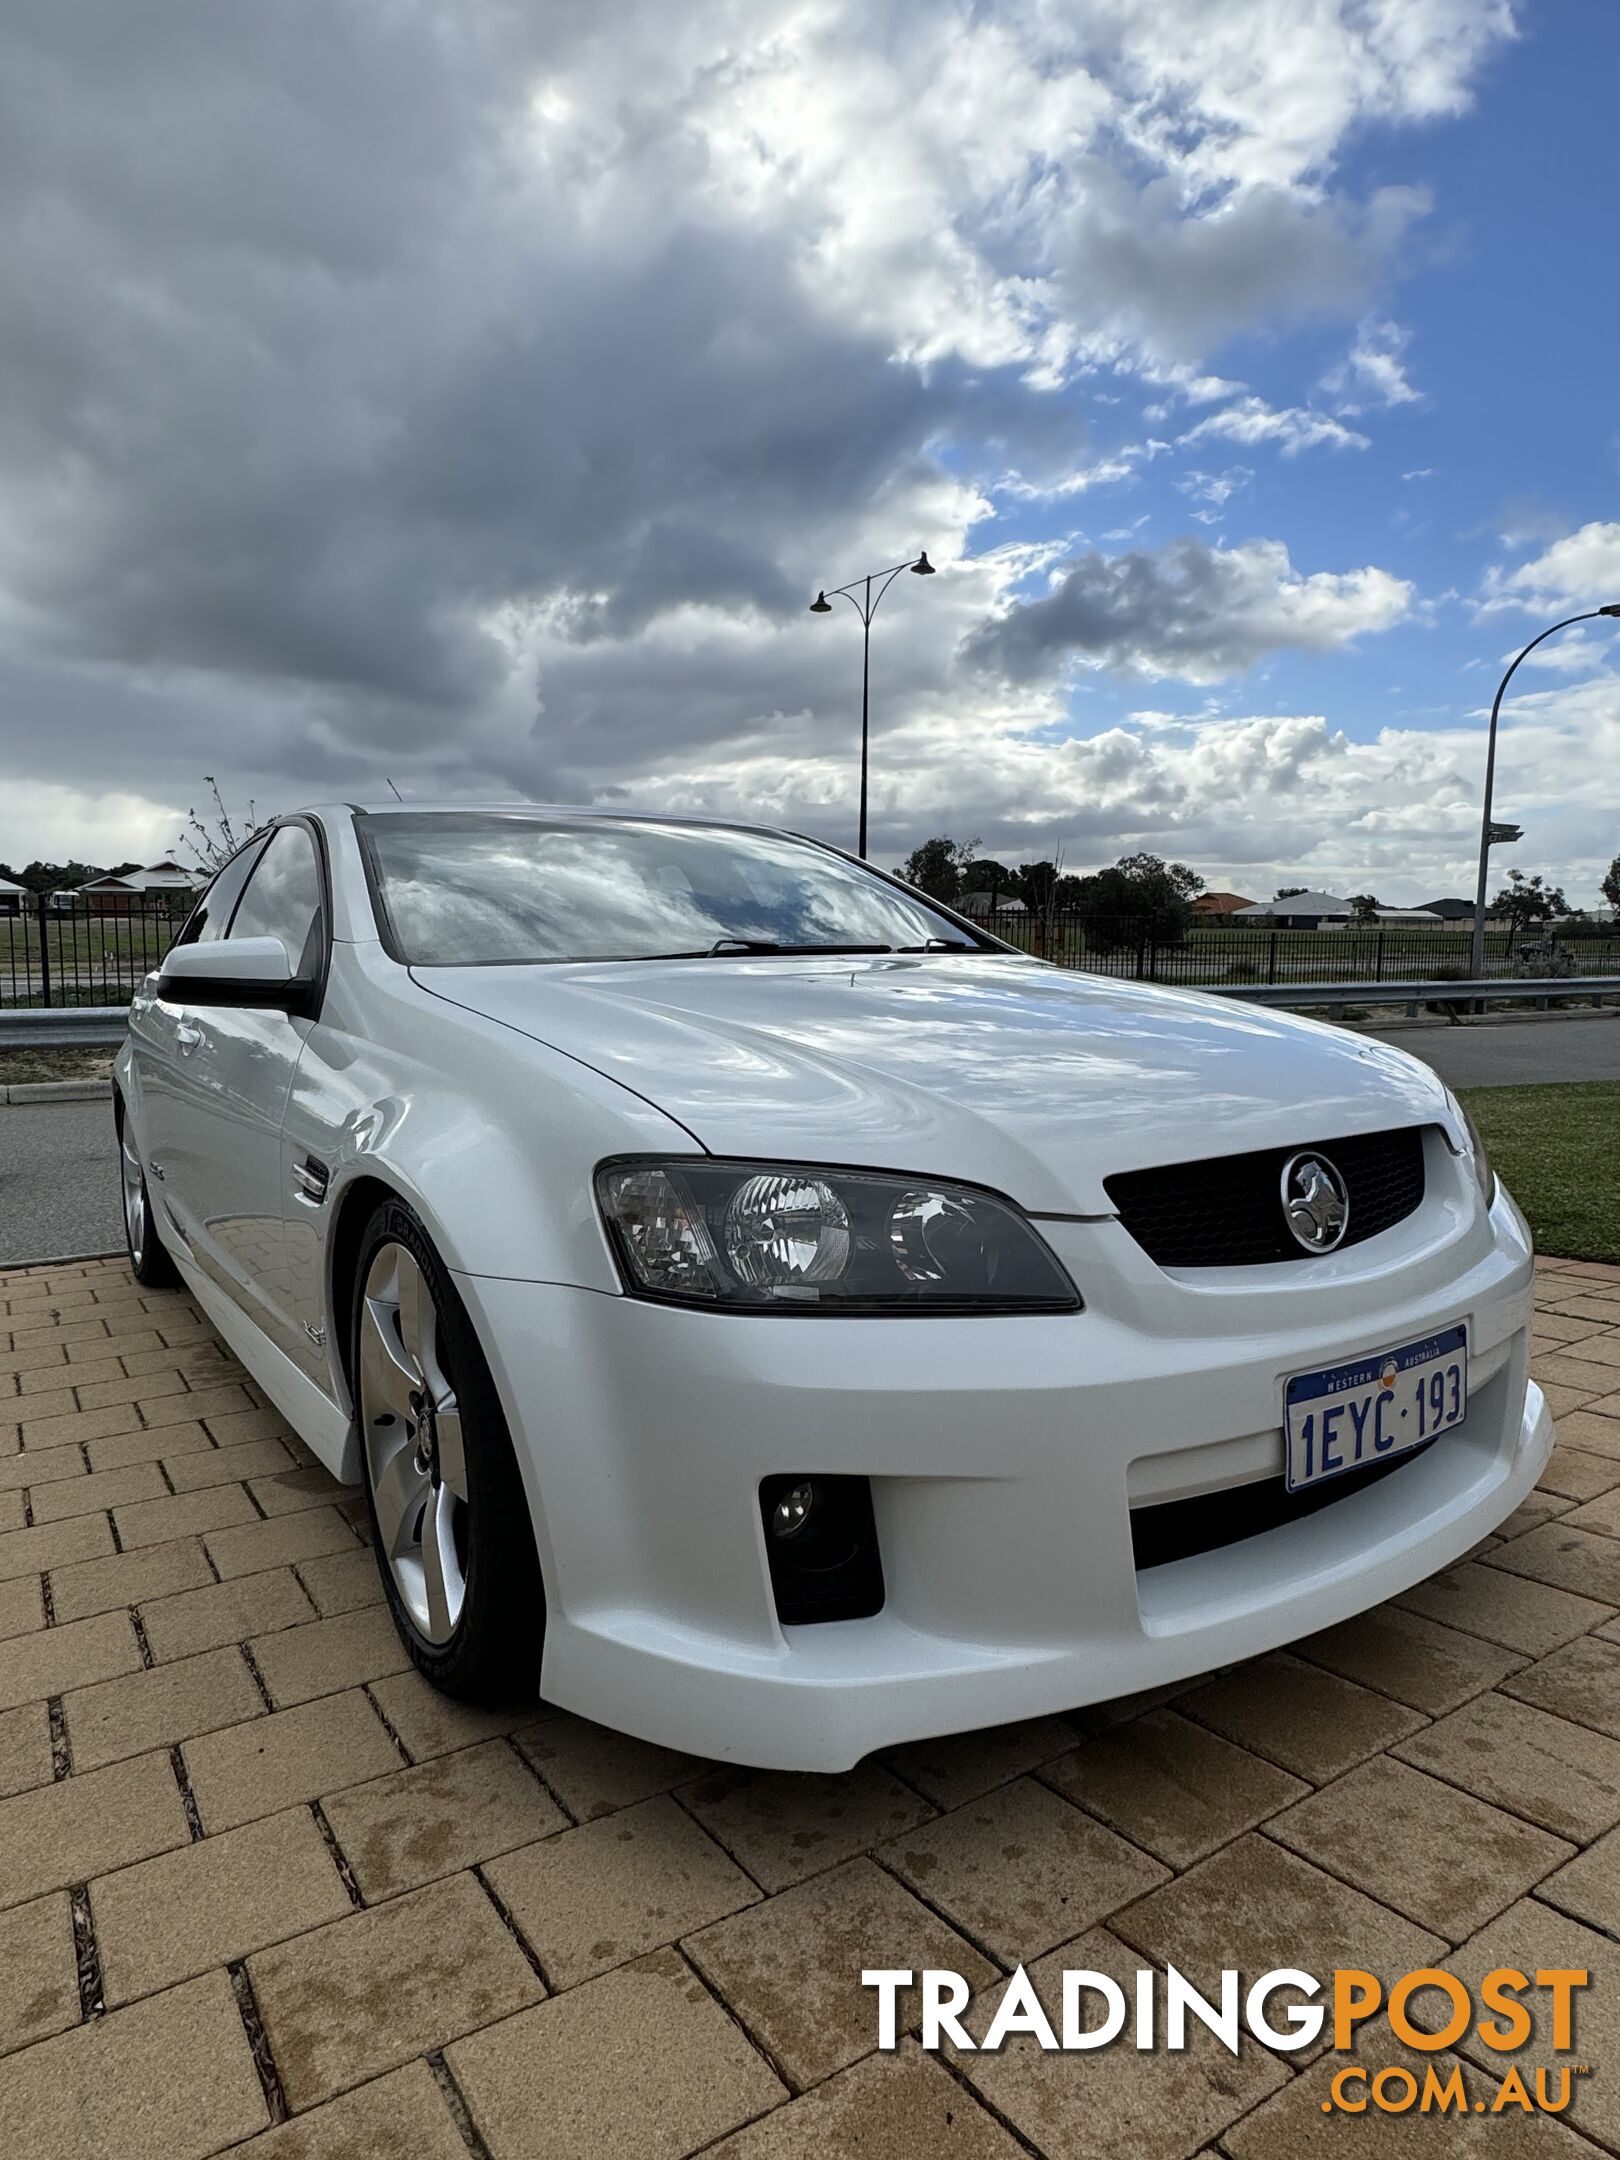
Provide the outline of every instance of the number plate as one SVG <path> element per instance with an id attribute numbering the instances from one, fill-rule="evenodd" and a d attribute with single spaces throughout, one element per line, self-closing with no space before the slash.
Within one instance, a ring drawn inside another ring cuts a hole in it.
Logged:
<path id="1" fill-rule="evenodd" d="M 1346 1472 L 1397 1456 L 1463 1423 L 1467 1407 L 1467 1328 L 1461 1324 L 1419 1342 L 1320 1372 L 1298 1375 L 1288 1380 L 1285 1401 L 1288 1489 L 1293 1492 Z"/>

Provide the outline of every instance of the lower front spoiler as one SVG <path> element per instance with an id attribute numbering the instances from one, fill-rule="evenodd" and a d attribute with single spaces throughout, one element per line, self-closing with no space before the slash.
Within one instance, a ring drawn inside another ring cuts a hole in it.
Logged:
<path id="1" fill-rule="evenodd" d="M 1476 1452 L 1433 1448 L 1391 1476 L 1307 1518 L 1139 1575 L 1137 1626 L 1064 1644 L 971 1644 L 923 1631 L 884 1612 L 868 1620 L 788 1630 L 780 1648 L 754 1648 L 673 1626 L 653 1612 L 598 1609 L 578 1618 L 552 1614 L 545 1644 L 542 1690 L 547 1700 L 660 1745 L 725 1761 L 793 1771 L 840 1773 L 877 1748 L 1063 1711 L 1172 1683 L 1263 1653 L 1352 1617 L 1456 1562 L 1512 1512 L 1533 1489 L 1553 1449 L 1553 1422 L 1539 1388 L 1529 1384 L 1515 1444 Z"/>

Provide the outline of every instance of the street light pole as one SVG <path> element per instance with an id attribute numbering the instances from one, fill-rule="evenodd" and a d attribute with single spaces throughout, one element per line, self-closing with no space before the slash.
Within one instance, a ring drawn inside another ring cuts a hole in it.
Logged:
<path id="1" fill-rule="evenodd" d="M 1476 981 L 1483 978 L 1486 894 L 1488 883 L 1492 819 L 1492 805 L 1499 711 L 1506 688 L 1522 662 L 1541 642 L 1572 624 L 1600 617 L 1620 617 L 1620 604 L 1610 604 L 1576 614 L 1550 626 L 1527 644 L 1509 665 L 1496 691 L 1490 715 L 1486 769 L 1471 954 L 1470 975 Z"/>
<path id="2" fill-rule="evenodd" d="M 832 597 L 845 597 L 862 618 L 863 642 L 858 855 L 865 861 L 867 853 L 869 745 L 869 656 L 871 619 L 894 577 L 906 570 L 923 577 L 936 574 L 923 549 L 917 557 L 860 578 L 843 587 L 830 589 Z M 815 614 L 832 612 L 828 589 L 823 589 L 809 608 Z"/>

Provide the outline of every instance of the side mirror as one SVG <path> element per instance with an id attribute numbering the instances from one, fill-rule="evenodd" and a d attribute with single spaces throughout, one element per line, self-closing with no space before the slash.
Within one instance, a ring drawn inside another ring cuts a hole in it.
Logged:
<path id="1" fill-rule="evenodd" d="M 275 1009 L 291 1012 L 302 1008 L 311 986 L 297 977 L 283 941 L 271 935 L 233 940 L 217 940 L 173 948 L 164 958 L 156 986 L 157 997 L 171 1003 Z"/>

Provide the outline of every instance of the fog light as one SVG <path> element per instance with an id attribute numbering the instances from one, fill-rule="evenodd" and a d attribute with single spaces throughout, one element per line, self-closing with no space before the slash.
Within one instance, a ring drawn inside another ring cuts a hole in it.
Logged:
<path id="1" fill-rule="evenodd" d="M 771 1510 L 769 1524 L 771 1535 L 779 1539 L 792 1538 L 804 1528 L 815 1502 L 815 1487 L 810 1481 L 805 1480 L 792 1485 L 777 1498 Z"/>
<path id="2" fill-rule="evenodd" d="M 870 1617 L 882 1609 L 885 1595 L 870 1482 L 864 1475 L 826 1472 L 813 1475 L 779 1474 L 761 1479 L 758 1498 L 771 1588 L 778 1618 L 785 1626 Z"/>

